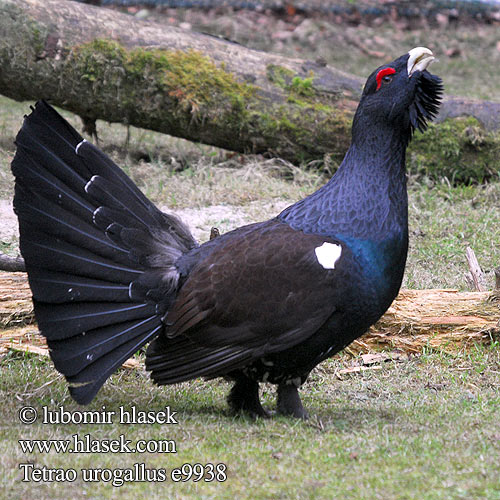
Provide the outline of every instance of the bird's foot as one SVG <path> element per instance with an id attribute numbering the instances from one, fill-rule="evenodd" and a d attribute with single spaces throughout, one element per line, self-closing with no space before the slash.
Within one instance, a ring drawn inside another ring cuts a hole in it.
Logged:
<path id="1" fill-rule="evenodd" d="M 245 414 L 253 419 L 262 418 L 269 418 L 272 414 L 261 405 L 259 397 L 259 387 L 258 383 L 246 378 L 241 377 L 237 379 L 228 396 L 227 401 L 232 411 L 236 414 Z"/>
<path id="2" fill-rule="evenodd" d="M 282 383 L 278 385 L 278 397 L 277 401 L 278 407 L 278 413 L 282 415 L 298 418 L 305 420 L 309 418 L 309 415 L 303 406 L 298 391 L 298 389 L 295 385 Z"/>

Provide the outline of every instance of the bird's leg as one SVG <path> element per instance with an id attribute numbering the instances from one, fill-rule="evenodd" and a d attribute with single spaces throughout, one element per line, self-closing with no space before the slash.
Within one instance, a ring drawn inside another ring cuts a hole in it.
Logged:
<path id="1" fill-rule="evenodd" d="M 232 388 L 228 396 L 227 400 L 231 409 L 236 413 L 246 413 L 253 418 L 261 417 L 262 418 L 268 418 L 271 414 L 261 406 L 259 395 L 259 386 L 258 382 L 252 380 L 241 373 L 240 373 L 235 376 L 230 377 L 235 380 L 235 384 Z"/>
<path id="2" fill-rule="evenodd" d="M 293 384 L 282 383 L 278 385 L 278 396 L 277 401 L 278 409 L 278 413 L 288 416 L 292 416 L 296 418 L 307 419 L 309 418 L 309 414 L 303 407 L 297 387 Z"/>

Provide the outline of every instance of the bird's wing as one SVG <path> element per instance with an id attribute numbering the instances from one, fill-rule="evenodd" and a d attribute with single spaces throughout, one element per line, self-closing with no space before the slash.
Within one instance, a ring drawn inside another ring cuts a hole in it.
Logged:
<path id="1" fill-rule="evenodd" d="M 214 249 L 193 267 L 165 319 L 167 325 L 163 347 L 152 350 L 159 364 L 149 363 L 149 369 L 163 371 L 163 383 L 169 383 L 170 374 L 161 368 L 161 357 L 174 369 L 175 364 L 189 378 L 199 375 L 213 375 L 242 364 L 247 364 L 250 359 L 291 347 L 312 335 L 337 308 L 342 289 L 341 284 L 347 277 L 342 264 L 350 251 L 340 243 L 323 236 L 307 234 L 293 229 L 282 221 L 274 220 L 241 228 L 211 241 Z M 181 349 L 170 351 L 168 339 L 176 345 L 182 345 Z M 181 358 L 176 363 L 176 352 Z"/>

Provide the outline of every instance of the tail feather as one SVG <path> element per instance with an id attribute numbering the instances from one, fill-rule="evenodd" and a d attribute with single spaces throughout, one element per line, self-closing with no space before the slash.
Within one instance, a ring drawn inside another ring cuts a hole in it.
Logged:
<path id="1" fill-rule="evenodd" d="M 70 385 L 69 389 L 72 396 L 79 404 L 88 404 L 94 397 L 100 388 L 111 374 L 122 365 L 122 363 L 133 355 L 141 346 L 155 338 L 160 332 L 162 325 L 159 325 L 141 336 L 139 342 L 135 337 L 129 340 L 102 357 L 97 363 L 89 364 L 75 376 L 67 376 L 66 378 Z"/>
<path id="2" fill-rule="evenodd" d="M 120 224 L 122 227 L 128 225 L 128 227 L 139 229 L 144 229 L 144 224 L 136 219 L 131 219 L 128 214 L 124 214 L 122 211 L 109 208 L 110 207 L 99 206 L 93 213 L 93 224 L 103 231 L 107 231 L 112 224 Z"/>
<path id="3" fill-rule="evenodd" d="M 151 211 L 147 210 L 144 206 L 133 197 L 129 195 L 129 190 L 122 189 L 120 185 L 114 184 L 103 177 L 98 175 L 94 175 L 85 186 L 85 191 L 97 202 L 98 206 L 102 205 L 115 210 L 121 211 L 133 219 L 136 219 L 146 227 L 157 224 L 157 220 L 152 216 Z"/>
<path id="4" fill-rule="evenodd" d="M 26 263 L 29 278 L 30 268 L 35 267 L 52 271 L 61 271 L 72 275 L 88 277 L 98 279 L 103 279 L 122 284 L 129 283 L 143 272 L 139 269 L 135 268 L 133 262 L 128 266 L 113 261 L 95 254 L 90 251 L 71 244 L 44 233 L 34 226 L 21 220 L 20 229 L 20 249 Z"/>
<path id="5" fill-rule="evenodd" d="M 89 250 L 98 255 L 115 260 L 122 263 L 128 262 L 128 250 L 120 247 L 115 244 L 100 230 L 92 224 L 82 219 L 78 214 L 74 214 L 47 199 L 42 197 L 37 194 L 23 195 L 25 199 L 20 201 L 20 188 L 16 194 L 16 206 L 22 206 L 17 215 L 26 219 L 40 230 L 73 245 Z"/>
<path id="6" fill-rule="evenodd" d="M 89 303 L 85 302 L 58 304 L 34 301 L 34 308 L 39 328 L 44 335 L 52 340 L 64 339 L 97 328 L 135 319 L 141 319 L 157 314 L 156 304 L 140 303 L 119 303 L 93 302 Z"/>
<path id="7" fill-rule="evenodd" d="M 151 316 L 141 320 L 134 320 L 96 329 L 81 335 L 62 340 L 51 340 L 48 344 L 53 353 L 52 358 L 57 369 L 69 376 L 75 376 L 81 372 L 86 366 L 91 366 L 96 363 L 105 355 L 111 352 L 124 343 L 123 338 L 131 340 L 149 333 L 159 327 L 162 324 L 156 316 Z M 59 349 L 62 343 L 64 343 L 63 348 Z"/>
<path id="8" fill-rule="evenodd" d="M 24 257 L 33 294 L 36 318 L 42 334 L 46 337 L 55 366 L 70 381 L 70 393 L 80 403 L 88 403 L 113 371 L 142 346 L 156 337 L 163 327 L 161 318 L 175 296 L 178 278 L 175 261 L 183 253 L 197 245 L 188 229 L 175 217 L 161 212 L 148 200 L 119 167 L 100 151 L 85 140 L 48 104 L 39 101 L 25 121 L 16 139 L 17 151 L 11 167 L 16 179 L 14 207 L 19 219 L 21 253 Z"/>
<path id="9" fill-rule="evenodd" d="M 37 133 L 48 133 L 43 128 L 38 131 L 33 129 L 34 127 L 30 126 L 30 119 L 33 114 L 26 118 L 20 131 L 16 138 L 17 151 L 23 154 L 25 158 L 29 158 L 33 160 L 41 171 L 47 171 L 62 181 L 66 186 L 70 187 L 76 191 L 80 191 L 85 185 L 88 174 L 88 170 L 84 162 L 76 156 L 73 149 L 69 147 L 66 142 L 56 145 L 52 150 L 47 142 L 44 143 Z M 18 173 L 19 178 L 22 179 L 24 167 L 21 163 Z M 16 163 L 13 163 L 13 172 L 16 173 Z M 36 108 L 33 113 L 37 112 Z M 75 158 L 71 158 L 72 154 Z"/>
<path id="10" fill-rule="evenodd" d="M 120 168 L 108 157 L 100 150 L 88 141 L 84 140 L 75 145 L 75 150 L 78 156 L 89 169 L 90 174 L 89 178 L 93 175 L 97 175 L 104 178 L 128 192 L 127 198 L 132 198 L 143 205 L 146 209 L 158 214 L 163 213 L 155 207 Z"/>
<path id="11" fill-rule="evenodd" d="M 82 276 L 71 275 L 33 267 L 30 271 L 30 282 L 33 298 L 39 301 L 44 301 L 52 304 L 65 303 L 69 300 L 76 302 L 90 302 L 95 301 L 102 302 L 125 302 L 130 300 L 130 285 L 121 285 L 114 282 L 93 279 Z"/>
<path id="12" fill-rule="evenodd" d="M 47 199 L 55 199 L 60 206 L 65 208 L 82 217 L 82 219 L 91 221 L 92 216 L 95 209 L 94 205 L 81 196 L 77 195 L 75 191 L 69 187 L 47 170 L 40 170 L 38 166 L 31 157 L 26 157 L 26 160 L 21 169 L 18 162 L 12 164 L 12 169 L 14 174 L 24 185 L 31 186 L 36 186 L 38 194 Z M 20 192 L 18 196 L 22 195 Z"/>
<path id="13" fill-rule="evenodd" d="M 57 111 L 44 101 L 42 100 L 37 102 L 34 108 L 32 107 L 33 112 L 29 117 L 29 121 L 26 125 L 39 129 L 36 135 L 40 137 L 46 142 L 55 141 L 59 148 L 63 142 L 70 145 L 79 143 L 83 138 Z"/>

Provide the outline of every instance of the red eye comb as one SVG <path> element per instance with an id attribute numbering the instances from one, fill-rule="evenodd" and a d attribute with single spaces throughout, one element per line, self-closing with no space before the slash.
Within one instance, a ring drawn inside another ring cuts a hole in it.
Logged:
<path id="1" fill-rule="evenodd" d="M 376 76 L 377 86 L 376 90 L 380 90 L 379 89 L 381 85 L 382 78 L 387 75 L 390 75 L 396 73 L 396 69 L 389 67 L 383 69 L 378 72 Z"/>

